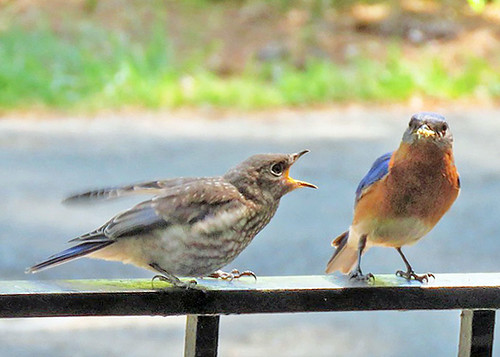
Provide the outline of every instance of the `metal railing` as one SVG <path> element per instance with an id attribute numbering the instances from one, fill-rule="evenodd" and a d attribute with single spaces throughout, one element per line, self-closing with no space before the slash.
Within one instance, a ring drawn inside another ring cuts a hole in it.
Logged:
<path id="1" fill-rule="evenodd" d="M 257 281 L 247 278 L 232 282 L 209 279 L 200 279 L 197 288 L 188 290 L 172 288 L 161 282 L 144 280 L 69 280 L 47 281 L 0 281 L 0 318 L 27 317 L 94 316 L 187 315 L 185 342 L 185 356 L 217 356 L 220 315 L 232 314 L 388 310 L 462 310 L 458 357 L 473 356 L 492 356 L 495 318 L 495 312 L 500 306 L 500 273 L 479 274 L 439 274 L 426 285 L 387 275 L 377 275 L 374 283 L 361 283 L 350 281 L 346 277 L 321 276 L 259 277 Z"/>

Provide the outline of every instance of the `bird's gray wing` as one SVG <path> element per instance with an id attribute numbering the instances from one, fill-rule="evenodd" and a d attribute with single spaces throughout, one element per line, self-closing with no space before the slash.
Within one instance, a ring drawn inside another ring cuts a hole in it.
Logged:
<path id="1" fill-rule="evenodd" d="M 140 203 L 132 208 L 117 215 L 97 230 L 71 240 L 71 242 L 114 240 L 123 237 L 145 234 L 157 229 L 166 228 L 173 225 L 190 225 L 216 215 L 224 211 L 235 209 L 241 209 L 244 205 L 244 198 L 234 186 L 221 180 L 207 179 L 202 179 L 165 190 L 163 195 L 155 197 L 150 200 Z"/>
<path id="2" fill-rule="evenodd" d="M 167 190 L 174 187 L 183 185 L 200 179 L 201 178 L 187 177 L 179 178 L 144 182 L 123 186 L 98 189 L 88 191 L 72 195 L 63 200 L 64 204 L 86 203 L 101 200 L 108 200 L 131 195 L 158 195 Z"/>

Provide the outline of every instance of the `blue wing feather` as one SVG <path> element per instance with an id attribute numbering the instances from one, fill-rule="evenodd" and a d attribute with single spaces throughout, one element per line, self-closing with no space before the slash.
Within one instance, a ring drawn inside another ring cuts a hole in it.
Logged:
<path id="1" fill-rule="evenodd" d="M 109 240 L 108 241 L 92 242 L 85 242 L 75 246 L 69 248 L 50 257 L 46 260 L 27 269 L 25 273 L 34 273 L 48 268 L 54 266 L 62 264 L 66 262 L 86 255 L 103 248 L 113 243 L 113 241 Z"/>
<path id="2" fill-rule="evenodd" d="M 389 163 L 392 156 L 393 152 L 390 152 L 383 155 L 376 160 L 367 174 L 363 178 L 359 184 L 356 190 L 356 194 L 355 203 L 357 203 L 361 197 L 363 193 L 363 191 L 374 183 L 380 180 L 388 174 L 389 168 Z"/>

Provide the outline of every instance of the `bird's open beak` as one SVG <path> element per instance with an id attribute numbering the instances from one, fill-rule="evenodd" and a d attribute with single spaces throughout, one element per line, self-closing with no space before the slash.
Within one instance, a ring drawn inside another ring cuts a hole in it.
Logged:
<path id="1" fill-rule="evenodd" d="M 317 189 L 317 186 L 310 183 L 304 181 L 296 180 L 289 176 L 289 171 L 290 167 L 285 171 L 284 176 L 287 182 L 293 189 L 303 187 L 308 187 L 312 188 Z M 292 166 L 300 157 L 309 152 L 309 150 L 304 150 L 302 151 L 291 155 L 292 157 Z"/>
<path id="2" fill-rule="evenodd" d="M 424 124 L 420 126 L 416 132 L 419 138 L 425 138 L 432 137 L 436 136 L 436 132 L 431 129 L 425 124 Z"/>

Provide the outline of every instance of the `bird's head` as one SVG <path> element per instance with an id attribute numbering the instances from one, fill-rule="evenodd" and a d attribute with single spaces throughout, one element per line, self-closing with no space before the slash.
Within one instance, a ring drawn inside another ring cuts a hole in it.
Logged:
<path id="1" fill-rule="evenodd" d="M 318 188 L 314 185 L 303 181 L 296 180 L 290 177 L 289 172 L 290 168 L 300 157 L 308 152 L 308 150 L 304 150 L 300 152 L 292 154 L 260 154 L 252 156 L 227 172 L 224 178 L 238 188 L 245 196 L 255 199 L 264 198 L 280 199 L 285 194 L 297 188 L 305 187 Z"/>
<path id="2" fill-rule="evenodd" d="M 448 124 L 443 116 L 436 113 L 428 112 L 423 112 L 412 115 L 408 127 L 403 136 L 403 142 L 412 145 L 417 145 L 425 143 L 432 143 L 444 149 L 448 149 L 452 147 L 453 141 L 453 137 Z"/>

